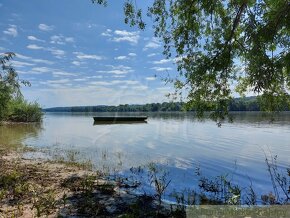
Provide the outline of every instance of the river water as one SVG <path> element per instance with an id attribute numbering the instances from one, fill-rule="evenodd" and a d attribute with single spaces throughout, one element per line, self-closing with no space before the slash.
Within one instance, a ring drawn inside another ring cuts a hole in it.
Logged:
<path id="1" fill-rule="evenodd" d="M 234 123 L 223 123 L 220 129 L 215 122 L 209 120 L 197 121 L 192 113 L 150 113 L 147 123 L 104 125 L 94 125 L 93 115 L 113 115 L 111 114 L 96 114 L 46 113 L 42 125 L 22 125 L 0 126 L 0 144 L 13 144 L 20 143 L 44 150 L 55 151 L 71 150 L 78 151 L 81 158 L 91 160 L 97 168 L 115 173 L 126 175 L 130 175 L 130 167 L 144 166 L 152 161 L 168 172 L 168 177 L 171 181 L 167 191 L 182 190 L 186 188 L 196 188 L 197 182 L 196 170 L 198 167 L 204 176 L 211 177 L 229 173 L 230 178 L 241 186 L 248 186 L 252 183 L 257 193 L 268 193 L 272 188 L 271 183 L 265 162 L 265 156 L 277 155 L 278 165 L 283 170 L 290 165 L 290 113 L 283 113 L 278 115 L 272 123 L 269 117 L 263 117 L 261 113 L 249 112 L 234 114 Z"/>

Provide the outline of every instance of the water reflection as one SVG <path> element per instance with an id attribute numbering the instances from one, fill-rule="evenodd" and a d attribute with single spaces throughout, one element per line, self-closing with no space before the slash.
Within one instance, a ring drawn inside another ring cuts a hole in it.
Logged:
<path id="1" fill-rule="evenodd" d="M 0 145 L 1 147 L 8 146 L 6 147 L 13 146 L 18 146 L 27 139 L 30 138 L 37 138 L 39 134 L 42 130 L 42 124 L 38 123 L 39 124 L 34 123 L 32 124 L 10 124 L 0 125 Z"/>
<path id="2" fill-rule="evenodd" d="M 196 117 L 194 112 L 113 112 L 115 113 L 107 112 L 89 112 L 85 113 L 75 112 L 73 113 L 69 112 L 65 112 L 61 113 L 59 112 L 57 113 L 46 113 L 47 115 L 52 116 L 56 116 L 61 117 L 65 116 L 82 117 L 106 116 L 148 116 L 148 119 L 169 120 L 188 120 L 194 122 L 206 122 L 211 121 L 207 118 L 209 114 L 206 114 L 204 119 L 199 119 Z M 267 124 L 265 125 L 271 124 L 288 125 L 290 124 L 290 112 L 283 112 L 271 114 L 267 113 L 258 112 L 252 111 L 254 112 L 231 112 L 232 117 L 235 124 Z M 228 121 L 224 121 L 224 124 L 228 123 Z"/>
<path id="3" fill-rule="evenodd" d="M 93 125 L 107 125 L 122 124 L 147 124 L 147 121 L 94 121 Z"/>
<path id="4" fill-rule="evenodd" d="M 223 123 L 222 127 L 218 128 L 215 122 L 206 119 L 198 123 L 193 113 L 164 113 L 56 113 L 46 113 L 41 134 L 31 135 L 27 134 L 22 139 L 24 144 L 42 148 L 64 150 L 76 150 L 81 152 L 81 156 L 92 161 L 100 169 L 113 169 L 126 174 L 132 166 L 144 165 L 150 162 L 156 162 L 166 168 L 170 173 L 172 181 L 169 188 L 183 189 L 193 185 L 195 180 L 194 173 L 195 168 L 199 164 L 205 176 L 213 176 L 233 172 L 236 180 L 243 184 L 249 185 L 249 177 L 259 192 L 270 190 L 271 182 L 267 180 L 268 176 L 264 153 L 269 151 L 278 156 L 279 163 L 283 166 L 289 166 L 290 144 L 290 112 L 276 114 L 272 123 L 270 117 L 265 117 L 260 113 L 255 112 L 245 113 L 233 113 L 234 123 Z M 92 125 L 93 116 L 107 116 L 131 116 L 144 115 L 148 116 L 148 122 L 144 125 L 137 123 L 130 123 L 130 125 L 115 125 L 105 124 Z M 13 135 L 17 133 L 9 133 Z"/>

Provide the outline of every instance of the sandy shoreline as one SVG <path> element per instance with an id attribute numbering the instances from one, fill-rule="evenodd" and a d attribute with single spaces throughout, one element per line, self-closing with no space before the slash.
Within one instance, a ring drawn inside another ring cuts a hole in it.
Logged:
<path id="1" fill-rule="evenodd" d="M 38 159 L 36 160 L 23 158 L 21 153 L 13 151 L 12 152 L 0 155 L 0 166 L 2 172 L 0 178 L 0 217 L 84 217 L 112 217 L 121 216 L 134 213 L 147 217 L 156 214 L 157 208 L 157 203 L 151 196 L 139 196 L 131 193 L 130 186 L 122 181 L 111 181 L 99 172 L 83 169 L 77 165 L 73 166 L 65 163 L 60 163 Z M 163 207 L 163 213 L 167 213 Z"/>
<path id="2" fill-rule="evenodd" d="M 85 175 L 90 175 L 91 172 L 86 171 L 66 166 L 63 164 L 55 163 L 51 163 L 40 160 L 31 160 L 23 159 L 20 154 L 16 152 L 12 152 L 1 157 L 0 160 L 1 169 L 7 176 L 11 173 L 19 172 L 21 177 L 27 177 L 23 180 L 31 187 L 27 189 L 27 196 L 21 196 L 21 199 L 16 199 L 12 196 L 10 194 L 4 199 L 0 202 L 0 217 L 9 217 L 15 215 L 18 217 L 34 217 L 38 214 L 33 206 L 33 201 L 38 199 L 32 199 L 36 193 L 39 194 L 48 192 L 49 190 L 53 190 L 55 197 L 56 201 L 60 200 L 68 190 L 64 190 L 60 188 L 60 184 L 67 178 L 73 176 L 77 176 L 81 177 Z M 55 208 L 47 212 L 50 217 L 56 217 L 59 210 L 59 208 Z"/>
<path id="3" fill-rule="evenodd" d="M 186 193 L 181 193 L 176 198 L 176 203 L 166 203 L 158 199 L 157 190 L 165 184 L 157 177 L 158 173 L 150 175 L 155 188 L 156 194 L 151 196 L 146 194 L 138 195 L 134 193 L 139 183 L 130 183 L 128 178 L 115 177 L 112 179 L 106 174 L 100 171 L 93 171 L 91 161 L 77 162 L 75 157 L 54 159 L 53 160 L 30 157 L 26 159 L 24 154 L 42 151 L 26 146 L 14 146 L 0 145 L 0 218 L 17 217 L 127 217 L 186 217 L 190 207 L 183 206 L 188 202 L 190 206 L 201 205 L 217 205 L 230 206 L 230 204 L 225 204 L 207 196 L 194 192 L 186 197 L 193 197 L 193 199 L 183 199 Z M 286 209 L 281 208 L 288 216 L 289 208 L 289 204 L 285 202 Z M 271 192 L 265 197 L 272 197 L 275 201 L 275 196 Z M 280 217 L 290 217 L 284 215 Z"/>

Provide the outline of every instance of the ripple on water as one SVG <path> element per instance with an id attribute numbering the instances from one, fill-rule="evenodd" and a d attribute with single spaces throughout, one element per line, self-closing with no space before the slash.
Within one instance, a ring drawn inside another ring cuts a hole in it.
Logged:
<path id="1" fill-rule="evenodd" d="M 68 114 L 64 115 L 58 114 L 46 114 L 41 128 L 27 129 L 4 129 L 0 125 L 0 142 L 5 135 L 5 140 L 16 137 L 25 144 L 37 147 L 53 147 L 78 149 L 92 159 L 94 163 L 99 164 L 104 151 L 109 153 L 106 160 L 100 163 L 122 163 L 122 170 L 126 171 L 132 166 L 137 166 L 153 161 L 161 163 L 163 167 L 169 170 L 172 177 L 172 184 L 181 189 L 186 186 L 190 186 L 196 178 L 194 171 L 198 163 L 206 176 L 212 176 L 229 172 L 235 172 L 235 179 L 247 184 L 250 176 L 251 180 L 261 191 L 271 188 L 271 184 L 267 183 L 268 173 L 266 169 L 264 153 L 278 155 L 278 162 L 283 166 L 289 165 L 290 147 L 290 113 L 284 114 L 272 124 L 265 120 L 257 119 L 257 114 L 239 114 L 234 123 L 224 123 L 220 129 L 213 121 L 196 122 L 192 117 L 180 114 L 175 116 L 152 115 L 148 120 L 148 124 L 128 125 L 100 125 L 94 126 L 92 116 L 82 115 L 75 116 Z M 119 158 L 114 154 L 121 154 Z"/>

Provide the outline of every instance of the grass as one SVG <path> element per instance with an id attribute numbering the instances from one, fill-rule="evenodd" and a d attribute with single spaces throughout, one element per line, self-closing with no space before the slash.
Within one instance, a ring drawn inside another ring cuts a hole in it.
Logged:
<path id="1" fill-rule="evenodd" d="M 87 170 L 79 169 L 78 165 L 70 164 L 74 158 L 70 159 L 69 164 L 62 163 L 17 159 L 15 154 L 8 157 L 1 155 L 0 160 L 1 168 L 2 172 L 0 176 L 0 217 L 19 217 L 23 216 L 34 217 L 43 217 L 50 216 L 54 217 L 79 216 L 81 217 L 86 216 L 92 217 L 97 216 L 117 216 L 126 215 L 130 216 L 137 213 L 144 214 L 156 214 L 156 204 L 146 207 L 142 206 L 142 202 L 152 202 L 154 198 L 150 196 L 143 196 L 127 194 L 119 189 L 121 186 L 123 190 L 129 187 L 128 192 L 131 187 L 123 183 L 126 181 L 113 181 L 109 180 L 100 173 Z M 74 157 L 75 153 L 70 153 Z"/>
<path id="2" fill-rule="evenodd" d="M 71 149 L 70 150 L 66 150 L 54 149 L 55 150 L 44 151 L 42 152 L 47 152 L 48 154 L 51 158 L 50 162 L 55 163 L 63 164 L 67 166 L 74 167 L 84 170 L 92 171 L 94 168 L 94 166 L 91 159 L 85 159 L 81 157 L 80 151 Z"/>
<path id="3" fill-rule="evenodd" d="M 19 163 L 14 161 L 4 161 L 1 158 L 1 168 L 2 172 L 0 176 L 0 208 L 5 208 L 4 213 L 0 210 L 0 215 L 4 215 L 8 217 L 13 215 L 17 217 L 22 216 L 24 212 L 23 205 L 29 205 L 33 208 L 36 208 L 35 216 L 39 216 L 44 213 L 48 214 L 50 213 L 52 197 L 48 197 L 53 190 L 43 186 L 51 186 L 53 183 L 49 179 L 45 181 L 45 178 L 49 178 L 46 171 L 44 169 L 39 175 L 39 170 L 33 165 L 19 165 Z"/>
<path id="4" fill-rule="evenodd" d="M 42 120 L 42 116 L 43 114 L 40 105 L 36 102 L 29 102 L 20 97 L 19 98 L 13 99 L 9 102 L 7 115 L 5 119 L 12 122 L 39 122 Z"/>
<path id="5" fill-rule="evenodd" d="M 34 216 L 38 217 L 52 215 L 56 215 L 60 209 L 66 206 L 66 193 L 71 192 L 71 187 L 66 187 L 62 185 L 65 180 L 76 173 L 82 173 L 79 171 L 72 168 L 68 169 L 63 167 L 63 165 L 43 162 L 23 161 L 22 159 L 12 159 L 14 160 L 4 159 L 1 156 L 0 161 L 1 165 L 0 186 L 0 217 L 21 216 L 28 213 L 31 217 Z M 81 192 L 92 192 L 92 185 L 96 178 L 95 176 L 80 175 L 81 181 Z"/>

